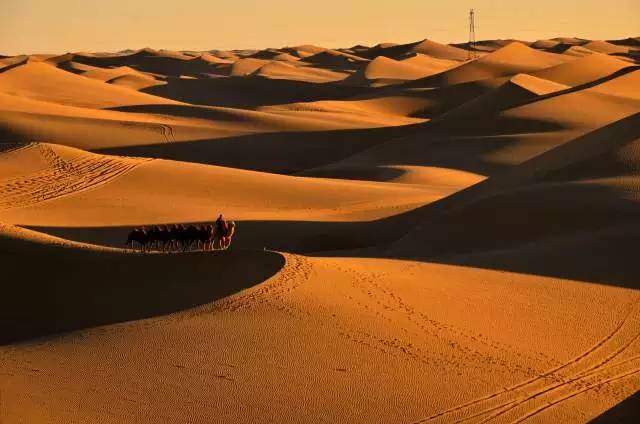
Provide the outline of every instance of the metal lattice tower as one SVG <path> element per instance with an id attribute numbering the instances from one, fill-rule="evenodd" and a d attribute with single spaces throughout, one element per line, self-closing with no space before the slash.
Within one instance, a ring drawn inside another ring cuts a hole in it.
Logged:
<path id="1" fill-rule="evenodd" d="M 477 53 L 475 49 L 476 38 L 475 31 L 475 14 L 474 9 L 470 9 L 469 16 L 469 31 L 468 54 L 468 60 L 474 59 L 477 57 Z"/>

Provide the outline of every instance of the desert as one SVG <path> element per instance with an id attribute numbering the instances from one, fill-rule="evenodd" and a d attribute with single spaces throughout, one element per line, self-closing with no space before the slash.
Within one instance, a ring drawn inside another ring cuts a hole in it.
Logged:
<path id="1" fill-rule="evenodd" d="M 255 49 L 174 50 L 149 47 L 127 51 L 6 54 L 0 62 L 0 423 L 317 423 L 631 423 L 640 421 L 640 190 L 640 37 L 599 40 L 566 36 L 535 39 L 492 39 L 454 45 L 428 38 L 412 42 L 336 47 L 305 44 Z M 219 216 L 235 225 L 227 248 L 215 244 Z M 184 242 L 187 227 L 201 230 L 212 244 Z M 146 245 L 126 242 L 133 229 L 144 230 Z"/>

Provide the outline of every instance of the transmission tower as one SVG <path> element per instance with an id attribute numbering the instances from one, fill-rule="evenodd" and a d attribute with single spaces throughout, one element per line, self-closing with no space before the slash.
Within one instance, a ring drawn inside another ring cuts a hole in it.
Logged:
<path id="1" fill-rule="evenodd" d="M 475 31 L 475 14 L 474 9 L 470 9 L 469 16 L 469 31 L 468 54 L 468 60 L 474 59 L 477 57 L 477 53 L 475 49 L 476 38 Z"/>

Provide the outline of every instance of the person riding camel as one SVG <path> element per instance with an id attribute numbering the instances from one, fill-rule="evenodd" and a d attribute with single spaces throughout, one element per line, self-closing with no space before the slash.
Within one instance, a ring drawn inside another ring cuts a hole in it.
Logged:
<path id="1" fill-rule="evenodd" d="M 216 221 L 215 226 L 216 233 L 221 235 L 226 233 L 227 227 L 227 226 L 222 214 L 221 213 Z"/>

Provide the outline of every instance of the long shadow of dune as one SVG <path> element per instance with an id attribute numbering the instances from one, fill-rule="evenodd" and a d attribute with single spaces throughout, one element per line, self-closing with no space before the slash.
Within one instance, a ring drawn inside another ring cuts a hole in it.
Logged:
<path id="1" fill-rule="evenodd" d="M 607 174 L 599 165 L 606 163 L 606 154 L 637 139 L 640 135 L 637 131 L 640 114 L 634 114 L 584 135 L 491 178 L 415 211 L 420 223 L 392 246 L 377 253 L 381 256 L 428 261 L 601 283 L 639 289 L 640 275 L 636 270 L 632 253 L 640 239 L 640 233 L 635 225 L 640 214 L 640 204 L 615 184 L 610 185 L 584 182 L 590 178 L 619 176 L 618 172 L 626 172 L 624 163 L 610 162 Z M 579 183 L 575 181 L 576 177 L 586 179 Z"/>
<path id="2" fill-rule="evenodd" d="M 495 175 L 513 166 L 490 159 L 492 154 L 523 143 L 521 134 L 511 134 L 491 135 L 486 137 L 473 135 L 467 136 L 460 134 L 436 132 L 426 129 L 418 134 L 380 144 L 339 162 L 333 162 L 325 167 L 304 170 L 300 175 L 316 177 L 386 181 L 402 174 L 398 172 L 390 172 L 387 166 L 423 166 L 444 168 L 464 171 L 487 176 Z M 538 143 L 539 149 L 543 149 L 545 145 Z"/>
<path id="3" fill-rule="evenodd" d="M 421 124 L 407 126 L 307 132 L 283 132 L 252 134 L 214 139 L 111 148 L 99 150 L 99 153 L 159 158 L 231 167 L 259 171 L 281 173 L 294 173 L 336 161 L 393 138 L 403 136 L 416 130 Z"/>
<path id="4" fill-rule="evenodd" d="M 19 59 L 14 63 L 0 67 L 0 74 L 8 71 L 17 67 L 24 65 L 28 63 L 29 59 L 30 58 L 26 57 L 23 59 Z"/>
<path id="5" fill-rule="evenodd" d="M 638 289 L 640 274 L 637 270 L 636 247 L 640 241 L 640 229 L 636 221 L 640 213 L 640 204 L 616 185 L 604 185 L 586 181 L 574 182 L 574 170 L 566 175 L 560 171 L 576 165 L 598 163 L 602 156 L 638 138 L 637 125 L 640 114 L 635 114 L 584 135 L 491 178 L 429 205 L 383 219 L 367 222 L 252 221 L 239 223 L 235 246 L 260 248 L 264 247 L 307 253 L 319 252 L 323 255 L 390 258 L 434 262 L 598 283 Z M 39 229 L 47 232 L 78 240 L 79 231 L 94 233 L 89 229 Z M 126 229 L 120 229 L 120 244 Z"/>
<path id="6" fill-rule="evenodd" d="M 636 289 L 640 289 L 640 274 L 637 270 L 636 248 L 640 241 L 640 227 L 631 224 L 573 234 L 557 236 L 547 236 L 536 240 L 525 239 L 510 243 L 504 241 L 493 248 L 479 248 L 466 253 L 454 253 L 442 256 L 436 250 L 428 254 L 431 240 L 416 242 L 415 251 L 425 250 L 425 254 L 420 256 L 389 253 L 382 245 L 393 242 L 397 237 L 398 229 L 400 233 L 415 224 L 411 212 L 397 217 L 370 222 L 334 223 L 330 222 L 262 221 L 246 221 L 239 223 L 239 230 L 229 253 L 238 247 L 260 249 L 264 247 L 314 256 L 335 257 L 355 257 L 409 260 L 475 268 L 580 281 Z M 108 244 L 115 234 L 124 234 L 129 228 L 38 228 L 42 231 L 80 241 L 102 239 Z M 94 234 L 82 236 L 82 232 Z"/>
<path id="7" fill-rule="evenodd" d="M 146 318 L 177 312 L 216 300 L 261 282 L 278 272 L 285 262 L 281 254 L 267 252 L 238 252 L 198 253 L 174 255 L 159 254 L 149 255 L 78 251 L 67 249 L 39 249 L 29 254 L 18 254 L 14 252 L 0 252 L 0 268 L 3 276 L 2 293 L 0 300 L 0 345 L 45 335 L 102 325 Z"/>
<path id="8" fill-rule="evenodd" d="M 515 247 L 522 244 L 567 235 L 577 235 L 589 231 L 598 231 L 614 225 L 629 225 L 635 222 L 640 212 L 640 203 L 625 199 L 622 192 L 593 184 L 559 184 L 535 185 L 494 195 L 476 201 L 464 208 L 451 210 L 448 214 L 429 224 L 423 222 L 419 230 L 410 232 L 401 242 L 405 247 L 395 251 L 401 255 L 430 258 L 442 256 L 467 254 Z M 412 252 L 413 244 L 421 240 L 429 242 Z"/>
<path id="9" fill-rule="evenodd" d="M 640 420 L 640 392 L 636 392 L 635 394 L 629 397 L 620 403 L 589 422 L 589 424 L 637 424 Z"/>
<path id="10" fill-rule="evenodd" d="M 429 205 L 383 219 L 365 222 L 250 221 L 239 223 L 235 245 L 244 248 L 267 248 L 304 253 L 320 252 L 324 255 L 390 258 L 434 262 L 591 282 L 636 288 L 640 279 L 633 253 L 640 242 L 640 231 L 636 225 L 640 204 L 615 185 L 573 181 L 575 175 L 585 178 L 583 167 L 591 168 L 592 163 L 604 163 L 602 156 L 638 138 L 637 125 L 640 114 L 635 114 L 584 135 L 491 178 Z M 42 231 L 81 241 L 105 243 L 106 239 L 91 239 L 92 234 L 101 234 L 91 229 L 65 229 L 37 228 Z M 118 229 L 118 244 L 122 242 L 127 229 Z M 590 176 L 610 176 L 599 171 Z M 562 172 L 576 166 L 579 171 Z M 114 230 L 105 228 L 103 235 Z M 611 170 L 618 169 L 615 162 Z"/>
<path id="11" fill-rule="evenodd" d="M 433 226 L 411 241 L 411 248 L 407 250 L 395 250 L 387 248 L 421 222 L 423 212 L 421 208 L 379 220 L 362 222 L 252 221 L 240 221 L 232 249 L 272 249 L 316 256 L 359 257 L 410 260 L 583 281 L 636 289 L 640 289 L 640 273 L 637 269 L 636 247 L 640 244 L 640 224 L 635 224 L 640 208 L 635 202 L 618 200 L 609 195 L 609 201 L 600 197 L 608 206 L 596 214 L 574 215 L 576 210 L 589 210 L 578 205 L 554 223 L 538 218 L 535 213 L 502 216 L 497 209 L 493 218 L 469 222 L 452 219 Z M 36 230 L 73 240 L 120 247 L 131 227 L 72 228 L 64 227 L 30 227 Z M 590 193 L 596 197 L 608 195 L 604 190 L 599 194 Z M 560 204 L 554 211 L 563 212 Z M 569 221 L 571 228 L 563 228 Z"/>
<path id="12" fill-rule="evenodd" d="M 122 112 L 135 113 L 156 114 L 180 117 L 204 119 L 216 121 L 225 121 L 240 122 L 248 120 L 245 117 L 225 111 L 224 109 L 216 109 L 212 107 L 193 105 L 169 104 L 149 104 L 147 105 L 136 105 L 107 108 L 107 110 L 113 110 Z"/>
<path id="13" fill-rule="evenodd" d="M 258 220 L 236 221 L 237 227 L 231 251 L 238 248 L 259 250 L 266 249 L 307 254 L 318 253 L 342 256 L 355 249 L 368 248 L 392 242 L 407 231 L 418 222 L 419 214 L 414 210 L 379 220 L 354 222 L 296 221 L 268 221 Z M 128 233 L 133 228 L 129 226 L 85 227 L 23 226 L 26 228 L 74 241 L 114 247 L 122 247 Z M 165 222 L 146 222 L 145 225 L 173 224 Z"/>
<path id="14" fill-rule="evenodd" d="M 245 108 L 254 108 L 260 106 L 323 100 L 337 100 L 374 90 L 370 88 L 339 85 L 332 83 L 312 83 L 299 81 L 263 78 L 258 76 L 215 78 L 205 79 L 185 79 L 169 78 L 166 84 L 147 88 L 142 90 L 146 93 L 174 100 L 200 105 L 219 106 Z"/>
<path id="15" fill-rule="evenodd" d="M 429 262 L 499 271 L 566 279 L 640 290 L 640 273 L 637 268 L 636 246 L 640 243 L 640 227 L 636 225 L 626 225 L 618 226 L 614 225 L 607 229 L 588 231 L 577 234 L 531 240 L 523 244 L 506 248 L 483 251 L 455 256 L 435 257 L 425 260 Z"/>
<path id="16" fill-rule="evenodd" d="M 537 133 L 559 130 L 559 126 L 526 120 L 504 119 L 501 134 L 496 135 L 494 130 L 479 121 L 475 132 L 469 129 L 438 128 L 426 123 L 389 127 L 339 130 L 276 132 L 241 135 L 221 138 L 98 149 L 96 151 L 107 154 L 158 158 L 246 169 L 250 170 L 286 174 L 310 171 L 304 175 L 333 178 L 354 179 L 340 169 L 314 170 L 387 143 L 386 151 L 379 157 L 386 161 L 379 165 L 409 165 L 451 168 L 487 175 L 491 175 L 504 169 L 505 165 L 484 159 L 493 152 L 506 148 L 517 141 L 514 137 L 531 132 L 535 129 Z M 136 111 L 153 111 L 170 114 L 200 114 L 201 110 L 185 108 L 157 106 L 145 107 Z M 219 112 L 211 111 L 214 115 Z"/>
<path id="17" fill-rule="evenodd" d="M 451 214 L 485 198 L 538 181 L 542 181 L 545 177 L 555 174 L 560 170 L 605 153 L 617 147 L 633 141 L 638 138 L 637 126 L 640 121 L 640 112 L 607 125 L 543 153 L 519 165 L 506 170 L 500 174 L 469 187 L 441 200 L 421 208 L 423 224 L 426 225 L 435 223 Z"/>
<path id="18" fill-rule="evenodd" d="M 79 55 L 73 55 L 71 59 L 75 62 L 103 68 L 127 66 L 140 71 L 177 77 L 181 75 L 196 76 L 209 72 L 215 72 L 217 67 L 197 58 L 188 60 L 163 56 L 158 56 L 144 52 L 139 52 L 130 55 L 114 56 L 105 56 L 99 57 Z"/>

